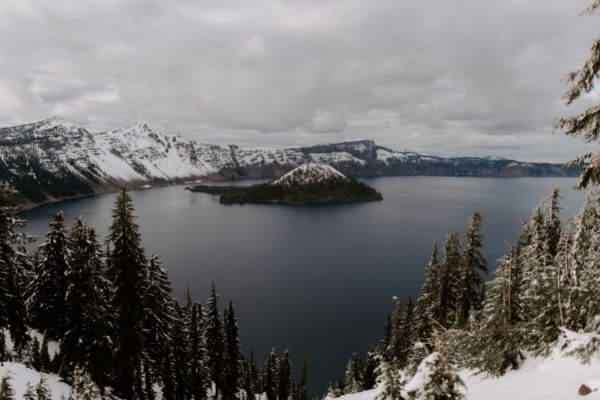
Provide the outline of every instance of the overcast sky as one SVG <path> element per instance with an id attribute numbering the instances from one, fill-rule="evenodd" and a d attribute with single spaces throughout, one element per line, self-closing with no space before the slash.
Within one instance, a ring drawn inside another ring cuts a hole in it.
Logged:
<path id="1" fill-rule="evenodd" d="M 74 1 L 21 0 L 0 2 L 0 126 L 33 121 L 55 115 L 79 123 L 92 130 L 113 129 L 141 119 L 160 131 L 197 136 L 208 141 L 249 145 L 297 145 L 367 137 L 389 147 L 442 155 L 499 155 L 518 159 L 560 161 L 567 160 L 584 148 L 577 140 L 550 134 L 553 119 L 576 111 L 562 106 L 563 75 L 583 63 L 593 39 L 600 34 L 600 17 L 579 17 L 586 0 L 305 0 L 276 1 L 260 0 L 120 0 Z M 600 95 L 592 94 L 584 103 Z"/>

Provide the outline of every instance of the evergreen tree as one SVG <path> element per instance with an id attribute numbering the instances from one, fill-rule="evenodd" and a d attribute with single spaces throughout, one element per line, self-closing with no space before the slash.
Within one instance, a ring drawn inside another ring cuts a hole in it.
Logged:
<path id="1" fill-rule="evenodd" d="M 563 98 L 566 104 L 570 105 L 582 96 L 592 92 L 595 86 L 595 82 L 600 73 L 600 38 L 596 38 L 592 45 L 589 57 L 580 68 L 567 74 L 566 80 L 569 86 Z M 583 137 L 584 141 L 589 143 L 596 142 L 600 139 L 600 105 L 591 105 L 579 115 L 561 118 L 555 123 L 555 129 L 563 131 L 566 135 Z M 584 188 L 591 184 L 595 185 L 600 183 L 600 154 L 596 152 L 588 152 L 578 157 L 569 164 L 572 165 L 581 165 L 581 171 L 578 183 L 578 188 Z M 583 12 L 589 15 L 594 14 L 600 6 L 600 2 L 596 0 Z"/>
<path id="2" fill-rule="evenodd" d="M 49 226 L 49 230 L 39 250 L 41 258 L 40 262 L 36 265 L 35 275 L 29 290 L 30 296 L 29 300 L 32 325 L 53 339 L 62 339 L 66 325 L 66 317 L 65 300 L 68 288 L 68 276 L 70 271 L 68 263 L 67 233 L 64 223 L 64 216 L 62 212 L 56 214 Z"/>
<path id="3" fill-rule="evenodd" d="M 377 380 L 377 374 L 376 372 L 379 366 L 379 362 L 380 356 L 376 348 L 371 348 L 367 355 L 363 376 L 363 384 L 364 390 L 368 390 L 374 388 L 376 384 Z"/>
<path id="4" fill-rule="evenodd" d="M 25 392 L 23 396 L 23 400 L 36 400 L 34 389 L 30 382 L 27 382 L 26 384 L 26 388 Z M 1 394 L 0 396 L 0 400 L 2 398 Z"/>
<path id="5" fill-rule="evenodd" d="M 175 312 L 176 318 L 173 326 L 172 339 L 173 374 L 175 386 L 174 394 L 176 399 L 188 399 L 190 394 L 190 388 L 191 382 L 189 373 L 190 369 L 190 356 L 189 351 L 190 347 L 188 341 L 189 336 L 186 328 L 184 312 L 179 305 L 175 302 Z"/>
<path id="6" fill-rule="evenodd" d="M 258 394 L 258 390 L 260 390 L 257 386 L 257 370 L 254 358 L 253 352 L 251 351 L 247 361 L 245 363 L 244 368 L 243 379 L 243 383 L 242 387 L 246 394 L 247 399 L 254 400 L 254 395 Z"/>
<path id="7" fill-rule="evenodd" d="M 415 336 L 422 340 L 429 337 L 431 329 L 431 323 L 439 303 L 439 292 L 441 269 L 441 265 L 438 259 L 438 250 L 437 243 L 434 241 L 430 260 L 425 271 L 425 280 L 416 304 L 415 309 L 416 320 L 415 323 Z"/>
<path id="8" fill-rule="evenodd" d="M 0 383 L 0 400 L 14 400 L 14 392 L 10 383 L 10 376 L 8 375 L 4 375 L 1 380 Z"/>
<path id="9" fill-rule="evenodd" d="M 46 381 L 43 376 L 40 379 L 40 380 L 35 389 L 37 400 L 52 400 L 52 394 L 50 389 Z"/>
<path id="10" fill-rule="evenodd" d="M 224 400 L 233 400 L 237 392 L 240 381 L 240 368 L 241 352 L 239 340 L 239 331 L 237 321 L 234 312 L 233 304 L 231 301 L 226 309 L 225 309 L 223 321 L 225 337 L 225 356 L 226 364 L 223 394 Z"/>
<path id="11" fill-rule="evenodd" d="M 278 386 L 279 386 L 278 379 L 278 372 L 279 370 L 277 356 L 275 346 L 273 346 L 271 352 L 270 352 L 264 365 L 263 391 L 266 395 L 268 400 L 277 400 Z"/>
<path id="12" fill-rule="evenodd" d="M 191 391 L 192 397 L 196 400 L 200 400 L 206 398 L 206 391 L 209 385 L 209 371 L 207 365 L 206 347 L 204 335 L 204 321 L 201 305 L 194 301 L 189 330 L 190 340 L 191 384 Z"/>
<path id="13" fill-rule="evenodd" d="M 141 368 L 143 360 L 144 340 L 143 322 L 145 315 L 146 258 L 141 243 L 141 237 L 138 226 L 134 220 L 134 209 L 131 197 L 125 188 L 122 188 L 116 200 L 112 213 L 113 220 L 109 230 L 108 240 L 112 245 L 112 249 L 108 271 L 113 287 L 112 307 L 116 314 L 115 329 L 113 337 L 115 348 L 115 356 L 113 365 L 115 366 L 115 380 L 114 387 L 117 394 L 127 399 L 133 398 L 135 392 L 138 397 L 142 397 L 142 377 Z"/>
<path id="14" fill-rule="evenodd" d="M 149 359 L 150 373 L 147 379 L 154 382 L 160 376 L 162 364 L 162 359 L 172 339 L 172 335 L 175 311 L 175 300 L 172 295 L 172 290 L 170 281 L 167 273 L 160 260 L 156 255 L 152 255 L 149 262 L 147 272 L 147 283 L 145 296 L 144 341 L 146 352 Z"/>
<path id="15" fill-rule="evenodd" d="M 174 373 L 174 366 L 173 353 L 171 349 L 172 348 L 168 348 L 163 359 L 162 376 L 161 375 L 162 385 L 162 398 L 165 400 L 178 400 L 175 393 L 176 389 L 176 385 Z"/>
<path id="16" fill-rule="evenodd" d="M 78 367 L 85 368 L 93 380 L 103 387 L 107 384 L 106 373 L 111 364 L 111 333 L 113 328 L 109 301 L 110 285 L 104 276 L 100 256 L 100 249 L 94 229 L 88 227 L 78 218 L 74 224 L 70 233 L 68 246 L 69 250 L 68 262 L 71 267 L 67 279 L 67 291 L 65 305 L 66 316 L 65 321 L 66 327 L 64 337 L 62 341 L 62 362 L 67 371 L 71 371 Z"/>
<path id="17" fill-rule="evenodd" d="M 383 388 L 381 392 L 375 400 L 404 400 L 402 395 L 405 383 L 401 376 L 400 372 L 394 362 L 389 362 L 382 357 L 379 361 L 379 366 L 376 374 L 379 376 L 379 381 Z"/>
<path id="18" fill-rule="evenodd" d="M 296 394 L 296 400 L 309 400 L 309 396 L 307 388 L 308 382 L 308 361 L 304 359 L 301 375 L 300 381 L 297 387 Z"/>
<path id="19" fill-rule="evenodd" d="M 409 298 L 405 304 L 397 300 L 392 320 L 393 327 L 392 330 L 392 339 L 388 351 L 390 353 L 388 357 L 389 360 L 394 360 L 398 368 L 403 368 L 406 364 L 409 353 L 413 343 L 414 321 L 414 307 L 411 299 Z"/>
<path id="20" fill-rule="evenodd" d="M 19 209 L 17 205 L 17 193 L 7 184 L 0 181 L 0 287 L 4 289 L 0 291 L 0 329 L 8 329 L 12 340 L 17 350 L 22 349 L 28 341 L 27 329 L 25 324 L 28 319 L 25 303 L 24 293 L 27 280 L 27 268 L 31 262 L 27 256 L 26 246 L 32 239 L 19 231 L 26 223 L 17 216 Z"/>
<path id="21" fill-rule="evenodd" d="M 547 232 L 548 250 L 552 258 L 556 257 L 557 252 L 557 248 L 561 235 L 561 224 L 559 215 L 560 213 L 559 198 L 560 200 L 560 191 L 558 188 L 554 188 L 552 194 L 549 199 L 549 215 L 546 226 Z"/>
<path id="22" fill-rule="evenodd" d="M 391 343 L 392 339 L 392 331 L 393 327 L 392 318 L 390 314 L 388 312 L 387 317 L 384 326 L 384 334 L 382 340 L 382 345 L 383 349 L 387 350 L 388 349 Z M 387 355 L 387 351 L 385 353 L 386 357 Z"/>
<path id="23" fill-rule="evenodd" d="M 479 212 L 475 212 L 470 217 L 466 234 L 466 243 L 463 261 L 460 265 L 457 305 L 457 309 L 456 322 L 458 327 L 465 327 L 472 310 L 476 310 L 480 308 L 483 299 L 484 281 L 481 274 L 488 274 L 487 262 L 481 251 L 483 238 L 480 232 L 482 225 L 482 218 Z"/>
<path id="24" fill-rule="evenodd" d="M 292 386 L 292 382 L 291 373 L 292 365 L 289 352 L 286 348 L 279 362 L 278 375 L 277 398 L 279 400 L 287 400 L 290 398 L 290 394 Z"/>
<path id="25" fill-rule="evenodd" d="M 79 367 L 76 367 L 73 372 L 72 386 L 73 388 L 69 398 L 71 400 L 102 400 L 102 395 L 100 389 L 94 382 L 91 377 L 86 371 Z"/>
<path id="26" fill-rule="evenodd" d="M 461 251 L 460 242 L 457 233 L 449 233 L 446 237 L 446 241 L 444 247 L 444 260 L 441 265 L 438 279 L 438 289 L 433 308 L 433 318 L 445 328 L 452 326 L 455 320 L 458 297 L 458 292 L 460 283 L 459 279 L 463 258 Z"/>
<path id="27" fill-rule="evenodd" d="M 225 344 L 221 317 L 218 306 L 218 296 L 213 282 L 211 289 L 211 295 L 207 304 L 206 327 L 205 331 L 206 339 L 206 345 L 209 370 L 211 379 L 215 384 L 218 391 L 222 391 L 225 372 L 224 358 Z"/>
<path id="28" fill-rule="evenodd" d="M 362 391 L 364 387 L 364 364 L 361 356 L 357 353 L 353 353 L 350 358 L 347 364 L 345 376 L 344 389 L 344 393 L 347 394 L 356 393 Z"/>

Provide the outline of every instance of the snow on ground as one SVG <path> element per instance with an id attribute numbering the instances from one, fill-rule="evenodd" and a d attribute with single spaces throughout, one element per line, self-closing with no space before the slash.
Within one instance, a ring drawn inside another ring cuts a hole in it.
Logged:
<path id="1" fill-rule="evenodd" d="M 596 357 L 586 364 L 574 357 L 566 355 L 579 346 L 589 343 L 594 335 L 570 332 L 565 332 L 565 336 L 560 340 L 548 357 L 529 357 L 518 370 L 508 371 L 505 375 L 496 378 L 471 370 L 463 370 L 459 373 L 466 386 L 466 400 L 473 400 L 589 400 L 600 400 L 600 357 Z M 374 400 L 380 393 L 383 388 L 379 387 L 371 390 L 339 397 L 338 400 Z M 578 391 L 582 384 L 586 384 L 593 391 L 585 396 L 579 396 Z"/>
<path id="2" fill-rule="evenodd" d="M 49 339 L 48 344 L 48 352 L 50 357 L 53 358 L 56 354 L 60 352 L 60 344 L 57 342 Z M 14 351 L 14 345 L 11 338 L 8 330 L 0 330 L 0 334 L 4 334 L 6 350 L 10 351 Z M 38 338 L 39 343 L 41 347 L 43 341 L 44 335 L 38 331 L 34 329 L 29 329 L 28 333 L 31 338 Z"/>
<path id="3" fill-rule="evenodd" d="M 34 387 L 39 383 L 41 378 L 43 377 L 51 392 L 53 400 L 58 400 L 62 398 L 68 398 L 70 394 L 71 390 L 70 386 L 60 381 L 60 379 L 57 375 L 44 373 L 39 372 L 27 367 L 24 364 L 9 362 L 0 363 L 0 379 L 5 376 L 9 376 L 11 386 L 14 392 L 14 399 L 22 399 L 25 392 L 27 383 Z"/>
<path id="4" fill-rule="evenodd" d="M 348 180 L 348 178 L 336 169 L 326 164 L 310 163 L 306 163 L 297 167 L 271 183 L 275 185 L 291 185 L 316 183 L 328 181 L 333 179 L 338 180 Z"/>

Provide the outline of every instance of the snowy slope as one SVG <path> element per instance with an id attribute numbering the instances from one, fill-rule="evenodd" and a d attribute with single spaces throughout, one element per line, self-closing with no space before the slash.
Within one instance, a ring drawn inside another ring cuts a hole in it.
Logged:
<path id="1" fill-rule="evenodd" d="M 316 163 L 304 163 L 271 183 L 273 185 L 284 185 L 288 186 L 314 184 L 315 183 L 323 183 L 331 181 L 350 181 L 347 177 L 337 170 L 329 165 Z"/>
<path id="2" fill-rule="evenodd" d="M 593 335 L 580 333 L 566 332 L 567 337 L 560 341 L 548 357 L 531 357 L 525 360 L 522 366 L 517 370 L 509 371 L 503 376 L 496 378 L 471 370 L 460 370 L 460 375 L 466 386 L 466 400 L 543 400 L 600 399 L 600 358 L 593 359 L 587 364 L 568 354 L 582 344 L 589 343 Z M 381 393 L 382 388 L 378 387 L 372 390 L 341 396 L 337 400 L 374 400 Z M 584 383 L 595 391 L 584 397 L 578 395 L 579 386 Z M 409 381 L 406 386 L 414 386 L 419 383 Z"/>
<path id="3" fill-rule="evenodd" d="M 47 384 L 51 392 L 53 400 L 68 399 L 71 392 L 71 387 L 65 383 L 61 382 L 59 376 L 52 374 L 42 373 L 27 367 L 24 364 L 9 362 L 0 363 L 0 379 L 8 375 L 10 378 L 10 383 L 13 390 L 15 399 L 22 399 L 25 392 L 27 383 L 34 387 L 39 383 L 42 376 Z"/>

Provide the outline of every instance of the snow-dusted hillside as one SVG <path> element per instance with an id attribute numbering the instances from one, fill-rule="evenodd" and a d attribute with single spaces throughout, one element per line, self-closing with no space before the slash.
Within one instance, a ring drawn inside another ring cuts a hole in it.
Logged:
<path id="1" fill-rule="evenodd" d="M 600 399 L 600 358 L 596 357 L 588 363 L 583 362 L 571 354 L 577 348 L 598 339 L 594 334 L 567 332 L 565 337 L 557 343 L 548 357 L 528 357 L 518 370 L 512 370 L 497 378 L 471 370 L 463 370 L 459 373 L 465 385 L 465 399 L 470 400 L 551 400 Z M 336 400 L 374 400 L 382 393 L 381 385 L 371 390 L 337 397 Z M 582 384 L 586 384 L 593 391 L 584 398 L 577 393 Z M 406 387 L 413 389 L 419 386 L 421 377 L 417 376 L 406 383 Z M 325 400 L 334 400 L 330 396 Z"/>
<path id="2" fill-rule="evenodd" d="M 245 148 L 234 145 L 224 146 L 201 142 L 191 138 L 159 133 L 140 122 L 122 129 L 95 133 L 68 121 L 53 117 L 39 122 L 0 129 L 0 179 L 10 181 L 29 203 L 34 203 L 115 189 L 123 183 L 136 186 L 203 180 L 212 180 L 238 178 L 276 178 L 305 163 L 312 162 L 330 165 L 349 176 L 434 175 L 463 176 L 557 176 L 570 174 L 556 165 L 523 163 L 515 161 L 486 158 L 445 158 L 424 156 L 410 152 L 397 152 L 378 146 L 372 141 L 366 140 L 287 149 Z"/>
<path id="3" fill-rule="evenodd" d="M 326 183 L 332 181 L 349 181 L 349 178 L 331 166 L 324 164 L 310 162 L 301 165 L 272 182 L 271 185 L 284 185 L 288 186 L 303 185 L 319 183 Z"/>

